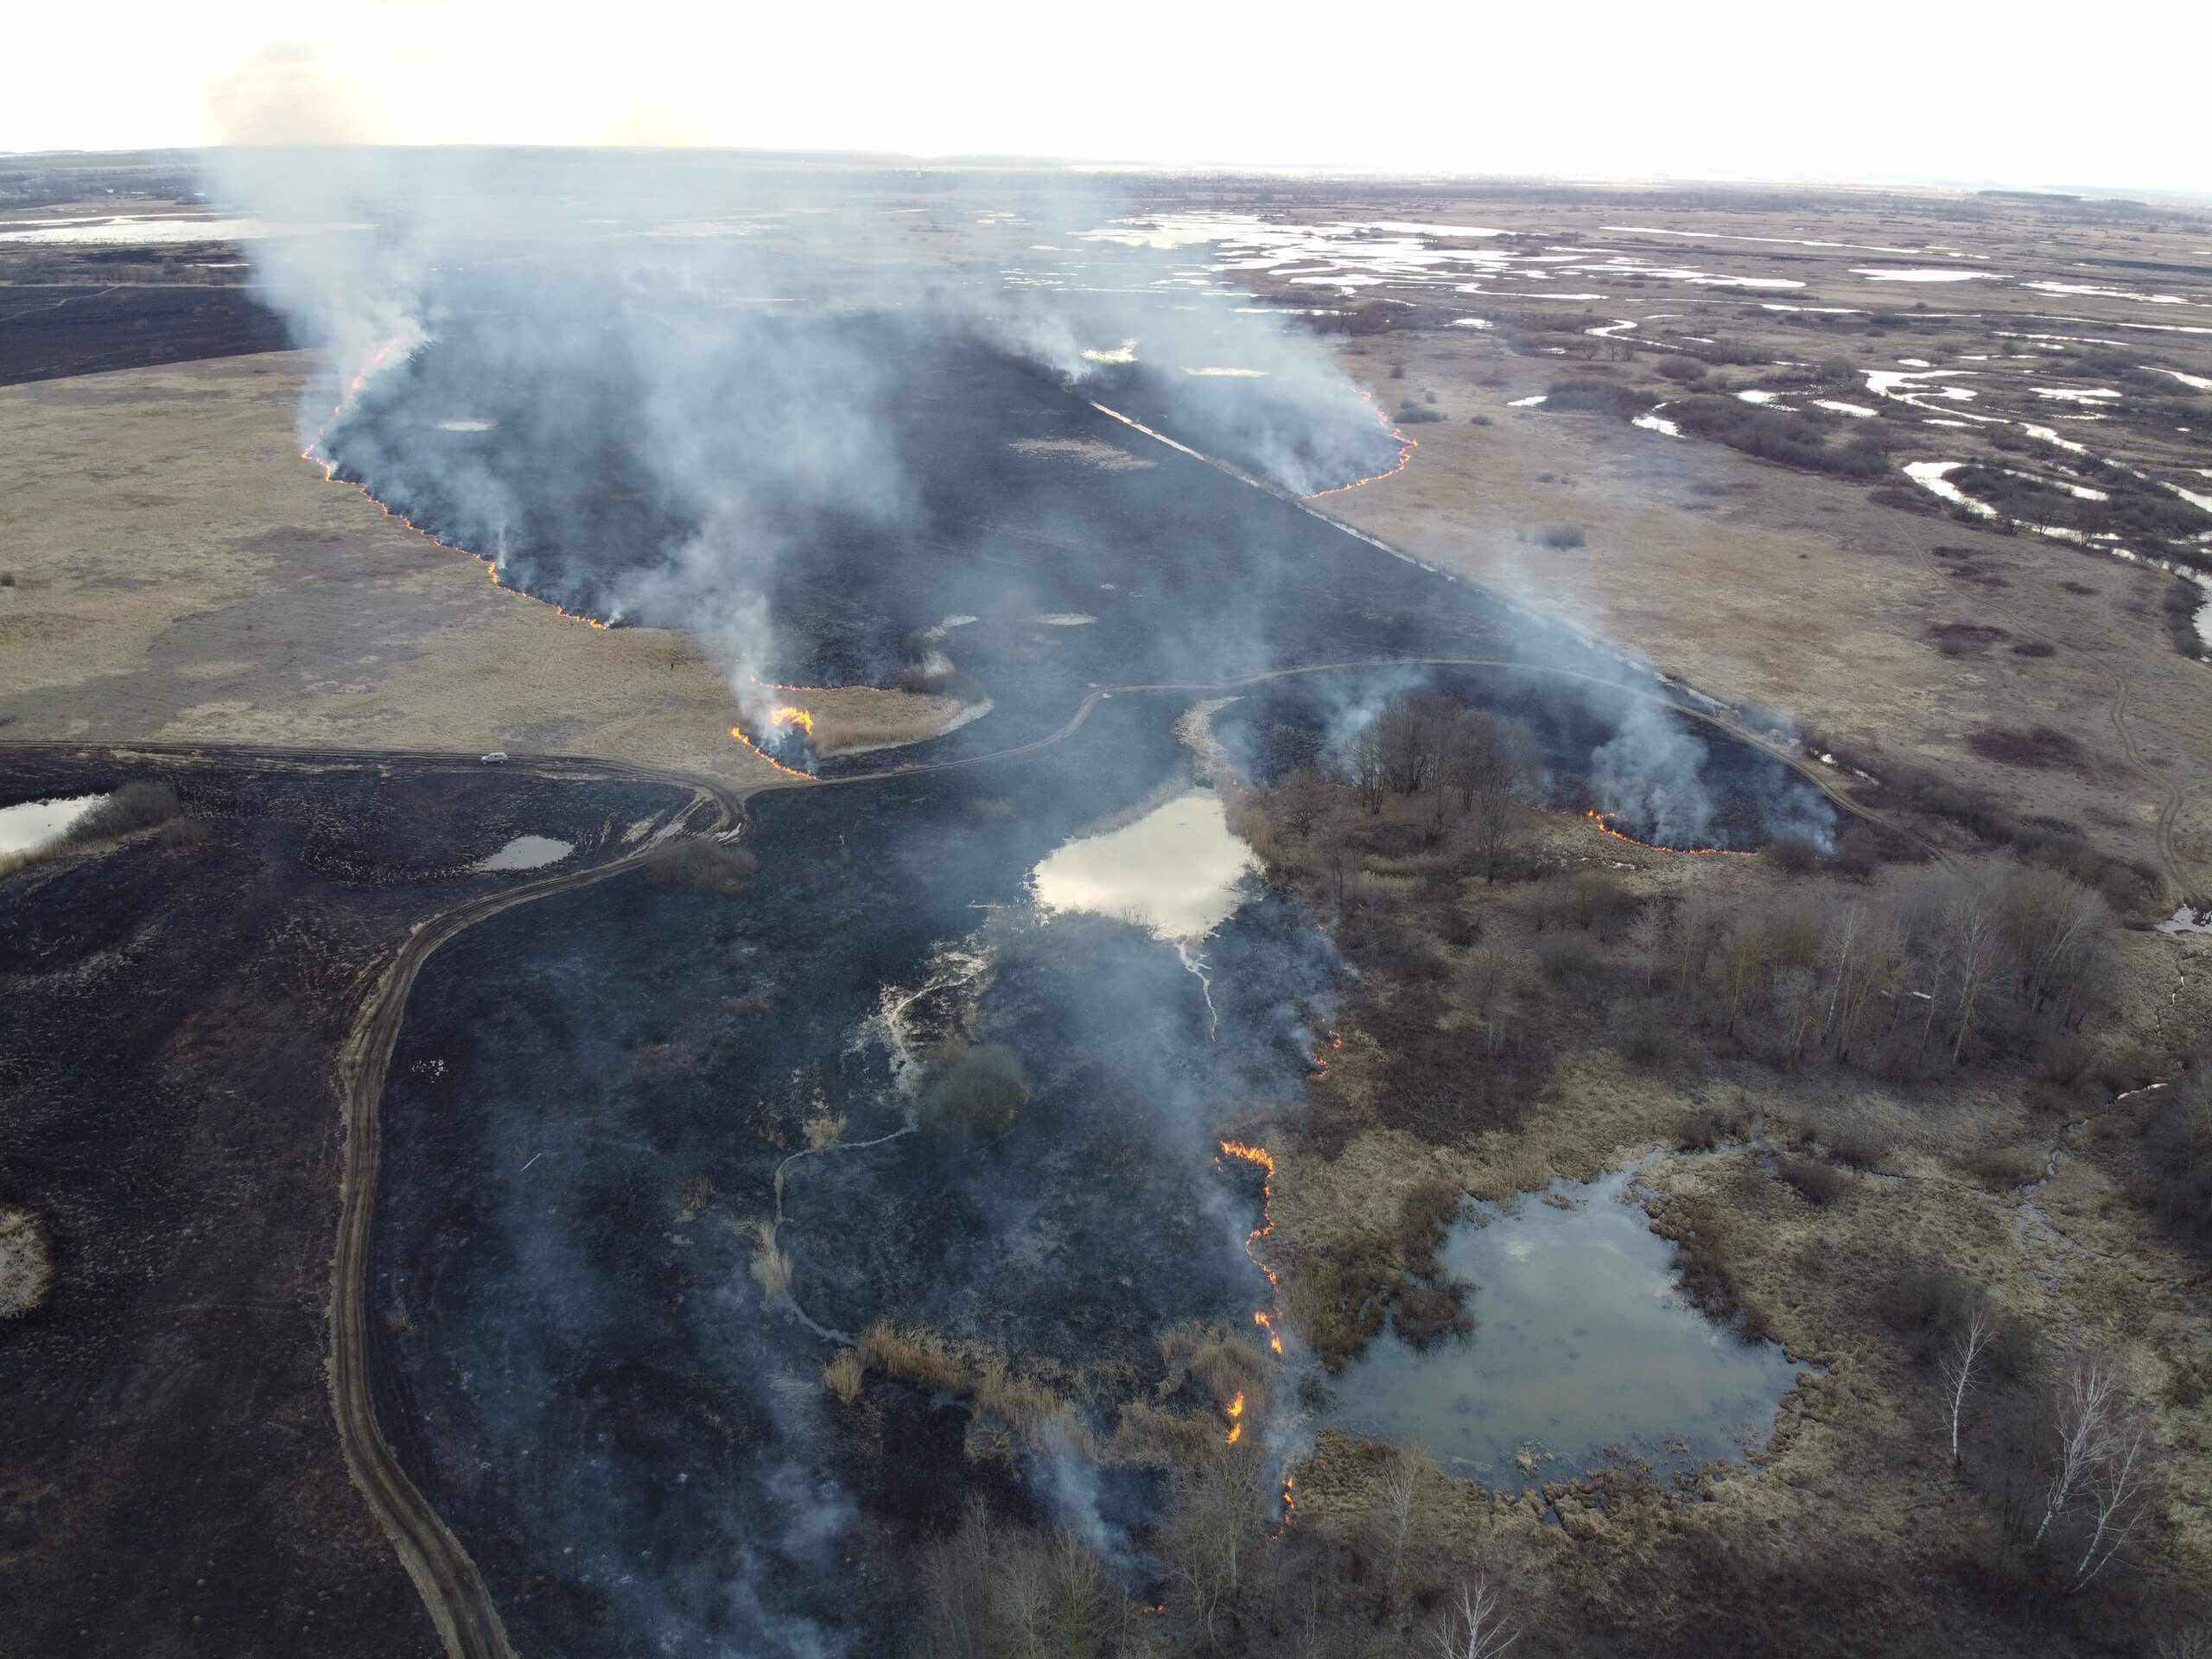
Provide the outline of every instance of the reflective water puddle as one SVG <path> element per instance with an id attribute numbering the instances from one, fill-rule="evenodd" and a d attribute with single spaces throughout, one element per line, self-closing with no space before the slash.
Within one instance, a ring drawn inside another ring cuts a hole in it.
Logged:
<path id="1" fill-rule="evenodd" d="M 1334 1381 L 1324 1421 L 1344 1430 L 1426 1446 L 1447 1470 L 1503 1488 L 1574 1477 L 1619 1453 L 1677 1468 L 1745 1452 L 1770 1437 L 1779 1403 L 1802 1369 L 1773 1344 L 1747 1342 L 1688 1306 L 1679 1291 L 1672 1245 L 1651 1230 L 1644 1211 L 1628 1196 L 1629 1171 L 1586 1185 L 1556 1183 L 1544 1194 L 1525 1196 L 1511 1215 L 1484 1205 L 1455 1226 L 1443 1253 L 1444 1272 L 1476 1287 L 1466 1305 L 1477 1325 L 1472 1338 L 1419 1351 L 1391 1332 L 1376 1341 Z"/>
<path id="2" fill-rule="evenodd" d="M 0 855 L 20 855 L 39 851 L 58 842 L 74 823 L 108 798 L 97 794 L 81 797 L 30 802 L 0 809 Z"/>
<path id="3" fill-rule="evenodd" d="M 1237 883 L 1259 863 L 1249 847 L 1229 830 L 1223 802 L 1211 791 L 1192 790 L 1115 830 L 1070 842 L 1046 856 L 1030 877 L 1039 904 L 1045 910 L 1084 912 L 1135 920 L 1166 939 L 1203 939 L 1230 915 L 1241 901 Z"/>

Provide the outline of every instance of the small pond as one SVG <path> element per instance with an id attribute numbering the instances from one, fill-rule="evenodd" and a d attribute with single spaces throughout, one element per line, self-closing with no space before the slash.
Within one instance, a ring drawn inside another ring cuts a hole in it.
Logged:
<path id="1" fill-rule="evenodd" d="M 39 851 L 60 840 L 73 824 L 108 798 L 95 794 L 74 798 L 29 802 L 0 809 L 0 856 L 21 855 Z"/>
<path id="2" fill-rule="evenodd" d="M 572 842 L 535 835 L 525 835 L 513 838 L 493 854 L 468 867 L 473 870 L 481 872 L 507 872 L 540 868 L 559 861 L 574 851 Z"/>
<path id="3" fill-rule="evenodd" d="M 1229 830 L 1223 802 L 1211 791 L 1192 790 L 1114 830 L 1066 843 L 1038 864 L 1031 878 L 1039 905 L 1046 910 L 1085 912 L 1138 921 L 1165 938 L 1190 941 L 1204 938 L 1230 916 L 1242 901 L 1238 883 L 1258 862 L 1249 848 Z"/>
<path id="4" fill-rule="evenodd" d="M 1780 1402 L 1802 1369 L 1772 1344 L 1747 1342 L 1693 1308 L 1680 1293 L 1671 1244 L 1649 1230 L 1648 1215 L 1629 1193 L 1631 1172 L 1619 1171 L 1589 1184 L 1556 1183 L 1544 1193 L 1524 1196 L 1510 1213 L 1484 1205 L 1455 1226 L 1442 1255 L 1444 1273 L 1476 1287 L 1466 1305 L 1477 1325 L 1472 1338 L 1419 1351 L 1390 1332 L 1336 1378 L 1322 1420 L 1333 1427 L 1427 1447 L 1446 1470 L 1503 1489 L 1575 1477 L 1620 1453 L 1673 1469 L 1741 1453 L 1766 1441 Z"/>

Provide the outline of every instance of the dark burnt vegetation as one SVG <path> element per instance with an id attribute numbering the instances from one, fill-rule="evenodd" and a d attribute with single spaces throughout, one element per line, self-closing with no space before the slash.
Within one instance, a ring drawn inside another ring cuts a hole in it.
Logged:
<path id="1" fill-rule="evenodd" d="M 2091 769 L 2088 753 L 2072 737 L 2052 728 L 2039 726 L 2029 728 L 1986 728 L 1967 734 L 1967 747 L 1979 756 L 2009 766 L 2028 769 L 2056 769 L 2087 774 Z"/>
<path id="2" fill-rule="evenodd" d="M 1003 1045 L 952 1041 L 938 1046 L 925 1057 L 928 1071 L 919 1099 L 924 1118 L 984 1135 L 1001 1135 L 1010 1128 L 1031 1096 L 1030 1081 L 1019 1055 Z"/>
<path id="3" fill-rule="evenodd" d="M 644 863 L 649 880 L 656 885 L 732 897 L 742 894 L 760 866 L 757 858 L 744 848 L 732 843 L 696 836 L 679 836 L 663 841 L 646 854 Z"/>

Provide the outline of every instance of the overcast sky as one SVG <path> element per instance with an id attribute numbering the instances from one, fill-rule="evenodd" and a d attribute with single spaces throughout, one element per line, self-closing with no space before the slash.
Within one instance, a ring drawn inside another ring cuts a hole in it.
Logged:
<path id="1" fill-rule="evenodd" d="M 0 149 L 99 149 L 327 139 L 421 143 L 673 143 L 1484 174 L 1533 172 L 1567 176 L 1899 180 L 2212 191 L 2212 149 L 2202 118 L 2212 10 L 2200 0 L 2096 15 L 1941 0 L 1843 5 L 1344 3 L 1325 8 L 1217 3 L 838 4 L 804 3 L 456 3 L 456 0 L 353 0 L 280 5 L 257 0 L 123 0 L 123 3 L 19 7 L 5 30 L 11 70 L 0 106 Z"/>

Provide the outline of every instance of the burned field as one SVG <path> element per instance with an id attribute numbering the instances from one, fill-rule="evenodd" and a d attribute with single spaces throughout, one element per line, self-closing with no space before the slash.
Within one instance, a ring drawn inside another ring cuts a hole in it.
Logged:
<path id="1" fill-rule="evenodd" d="M 884 1640 L 910 1630 L 912 1586 L 969 1504 L 1094 1541 L 1132 1592 L 1165 1581 L 1151 1537 L 1175 1481 L 1173 1447 L 1239 1433 L 1248 1398 L 1279 1525 L 1296 1431 L 1261 1409 L 1298 1376 L 1263 1340 L 1283 1314 L 1250 1236 L 1268 1224 L 1249 1161 L 1220 1154 L 1253 1123 L 1295 1124 L 1344 984 L 1341 962 L 1312 909 L 1257 891 L 1217 931 L 1179 944 L 1115 915 L 1040 913 L 1031 873 L 1057 848 L 1190 792 L 1202 767 L 1182 728 L 1193 700 L 1220 687 L 1217 738 L 1236 767 L 1283 728 L 1329 746 L 1410 684 L 1538 716 L 1562 804 L 1604 804 L 1649 837 L 1680 824 L 1758 846 L 1783 825 L 1827 825 L 1820 794 L 1770 756 L 1690 721 L 1616 664 L 1200 461 L 1166 450 L 1142 469 L 1038 467 L 1024 441 L 1098 443 L 1116 429 L 1033 374 L 996 370 L 1007 402 L 968 401 L 968 447 L 932 452 L 928 475 L 975 505 L 950 551 L 921 537 L 899 557 L 860 542 L 784 596 L 791 633 L 815 643 L 804 672 L 885 670 L 907 634 L 942 618 L 941 645 L 992 697 L 982 719 L 895 758 L 813 761 L 824 785 L 755 797 L 743 845 L 759 863 L 741 898 L 658 888 L 635 874 L 473 928 L 427 966 L 393 1058 L 371 1294 L 380 1414 L 409 1469 L 477 1560 L 512 1636 L 534 1650 L 613 1651 Z M 1020 1107 L 977 1116 L 946 1098 L 968 1053 L 1010 1054 Z M 1176 1342 L 1207 1345 L 1216 1385 L 1192 1380 Z"/>
<path id="2" fill-rule="evenodd" d="M 516 835 L 535 831 L 569 841 L 573 867 L 619 854 L 628 826 L 689 810 L 689 787 L 573 772 L 569 781 L 433 759 L 113 753 L 56 749 L 8 752 L 10 793 L 31 798 L 81 796 L 135 784 L 168 795 L 168 815 L 112 840 L 64 848 L 11 874 L 0 907 L 8 971 L 0 1018 L 2 1201 L 27 1213 L 49 1242 L 55 1276 L 44 1300 L 7 1330 L 4 1526 L 9 1625 L 31 1652 L 99 1652 L 127 1631 L 164 1630 L 238 1653 L 435 1651 L 420 1597 L 353 1488 L 329 1423 L 324 1319 L 341 1136 L 331 1066 L 360 993 L 359 982 L 426 916 L 527 879 L 469 870 Z"/>

